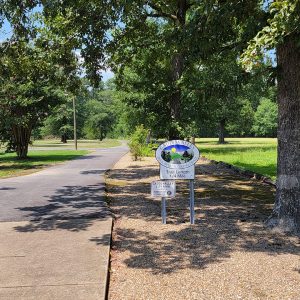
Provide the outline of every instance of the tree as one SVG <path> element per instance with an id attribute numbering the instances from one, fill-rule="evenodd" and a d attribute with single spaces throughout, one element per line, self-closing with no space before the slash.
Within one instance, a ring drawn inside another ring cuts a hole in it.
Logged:
<path id="1" fill-rule="evenodd" d="M 257 1 L 222 1 L 214 3 L 210 1 L 199 2 L 187 0 L 157 1 L 148 0 L 120 1 L 88 1 L 83 4 L 82 0 L 68 1 L 40 1 L 36 0 L 26 4 L 29 9 L 35 4 L 42 3 L 45 15 L 49 18 L 55 18 L 59 15 L 63 16 L 60 31 L 63 36 L 69 35 L 75 48 L 80 48 L 83 56 L 87 75 L 97 83 L 100 72 L 105 66 L 106 58 L 113 52 L 123 50 L 123 60 L 127 60 L 133 57 L 138 49 L 154 49 L 160 43 L 164 46 L 159 54 L 168 57 L 168 68 L 165 73 L 170 82 L 169 89 L 166 95 L 165 105 L 169 107 L 169 139 L 181 136 L 185 121 L 182 112 L 183 101 L 181 83 L 184 73 L 188 73 L 196 57 L 206 58 L 213 52 L 236 48 L 240 42 L 236 42 L 237 37 L 241 40 L 248 35 L 249 27 L 254 27 L 259 20 L 252 20 L 245 25 L 245 19 L 257 9 Z M 26 18 L 26 10 L 18 10 L 16 14 L 23 23 Z M 5 9 L 9 11 L 13 10 L 12 0 L 8 0 Z M 153 23 L 158 29 L 157 34 L 153 35 Z M 122 64 L 115 66 L 122 69 Z M 241 32 L 241 25 L 245 30 Z M 239 13 L 234 13 L 237 8 Z M 10 16 L 16 15 L 10 12 Z"/>
<path id="2" fill-rule="evenodd" d="M 95 139 L 103 140 L 107 135 L 107 134 L 113 130 L 113 126 L 116 121 L 116 113 L 114 107 L 114 100 L 112 92 L 107 90 L 105 91 L 95 91 L 91 93 L 90 98 L 85 105 L 86 114 L 86 118 L 83 131 L 84 131 L 86 137 L 92 139 L 97 138 Z"/>
<path id="3" fill-rule="evenodd" d="M 278 109 L 277 104 L 266 98 L 262 98 L 256 112 L 255 111 L 254 118 L 254 124 L 252 129 L 256 136 L 258 136 L 275 137 L 277 132 L 277 127 Z"/>
<path id="4" fill-rule="evenodd" d="M 122 50 L 115 52 L 112 58 L 116 66 L 121 65 L 121 71 L 115 66 L 116 78 L 116 84 L 118 91 L 119 98 L 125 103 L 130 112 L 127 119 L 130 127 L 130 131 L 134 131 L 139 124 L 144 124 L 147 128 L 151 128 L 155 135 L 159 136 L 168 137 L 170 132 L 175 125 L 175 121 L 171 119 L 171 110 L 169 102 L 172 92 L 172 79 L 168 76 L 170 65 L 168 54 L 163 52 L 165 44 L 156 42 L 152 49 L 137 49 L 136 54 L 132 55 L 127 63 L 126 58 L 126 54 L 124 55 Z M 158 34 L 159 29 L 156 24 L 149 24 L 152 28 L 152 35 Z M 176 123 L 178 132 L 182 135 L 182 128 L 185 123 L 182 117 L 181 124 Z M 119 48 L 126 49 L 126 46 Z M 150 39 L 155 41 L 154 37 Z"/>
<path id="5" fill-rule="evenodd" d="M 270 65 L 268 62 L 267 64 L 263 63 L 262 67 L 253 74 L 249 73 L 247 75 L 247 80 L 244 80 L 240 89 L 237 96 L 238 100 L 242 107 L 238 114 L 233 119 L 229 120 L 227 127 L 228 133 L 232 136 L 252 136 L 253 132 L 252 130 L 254 123 L 254 116 L 257 109 L 262 98 L 270 99 L 273 104 L 276 100 L 276 85 L 274 85 L 273 74 L 268 71 Z"/>
<path id="6" fill-rule="evenodd" d="M 9 41 L 1 43 L 0 48 L 0 96 L 1 132 L 8 129 L 10 133 L 9 143 L 13 145 L 17 153 L 18 157 L 22 159 L 27 157 L 28 147 L 32 130 L 36 126 L 46 117 L 50 110 L 63 100 L 64 100 L 66 91 L 73 90 L 77 82 L 76 77 L 77 66 L 75 56 L 70 49 L 65 48 L 62 41 L 55 39 L 47 30 L 46 26 L 41 29 L 36 37 L 29 40 L 21 37 L 17 37 Z M 2 140 L 7 141 L 7 135 L 1 135 Z"/>
<path id="7" fill-rule="evenodd" d="M 67 139 L 68 139 L 72 136 L 73 132 L 73 109 L 69 102 L 67 102 L 60 105 L 53 109 L 53 110 L 49 116 L 45 121 L 43 125 L 44 125 L 41 129 L 41 135 L 44 136 L 50 136 L 48 135 L 56 136 L 60 136 L 61 138 L 61 142 L 66 143 L 67 143 Z"/>
<path id="8" fill-rule="evenodd" d="M 270 16 L 268 23 L 256 36 L 250 44 L 244 56 L 244 65 L 250 69 L 255 67 L 257 60 L 265 49 L 271 49 L 276 47 L 277 59 L 278 101 L 278 154 L 276 198 L 273 213 L 267 222 L 271 226 L 279 226 L 286 230 L 292 230 L 300 231 L 300 162 L 299 158 L 300 140 L 300 55 L 299 47 L 300 33 L 300 1 L 277 0 L 272 2 L 269 8 Z"/>
<path id="9" fill-rule="evenodd" d="M 73 98 L 75 98 L 76 108 L 77 139 L 83 137 L 83 130 L 84 122 L 87 116 L 87 112 L 85 108 L 86 102 L 88 99 L 88 92 L 81 79 L 81 88 L 76 92 L 77 96 L 70 93 L 67 94 L 65 100 L 60 104 L 49 112 L 49 116 L 45 120 L 40 128 L 40 135 L 43 137 L 48 136 L 52 136 L 59 137 L 63 143 L 67 143 L 67 139 L 72 139 L 74 135 L 74 121 Z"/>

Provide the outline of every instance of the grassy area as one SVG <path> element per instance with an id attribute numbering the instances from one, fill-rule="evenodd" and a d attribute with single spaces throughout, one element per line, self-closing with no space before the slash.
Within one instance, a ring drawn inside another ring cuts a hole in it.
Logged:
<path id="1" fill-rule="evenodd" d="M 276 150 L 278 140 L 269 138 L 226 138 L 227 144 L 221 145 L 217 144 L 218 138 L 202 138 L 200 139 L 196 139 L 196 144 L 200 150 L 201 155 L 213 160 L 226 162 L 236 166 L 268 176 L 275 180 L 276 174 L 277 152 Z"/>
<path id="2" fill-rule="evenodd" d="M 15 153 L 0 153 L 0 178 L 15 176 L 19 176 L 29 174 L 40 170 L 48 166 L 63 162 L 64 161 L 70 160 L 88 153 L 88 150 L 81 150 L 77 151 L 73 150 L 55 150 L 49 151 L 43 150 L 45 151 L 29 151 L 29 158 L 25 160 L 18 160 Z"/>
<path id="3" fill-rule="evenodd" d="M 111 139 L 104 139 L 103 141 L 95 140 L 78 140 L 78 149 L 100 148 L 107 148 L 119 146 L 121 145 L 121 142 L 117 140 Z M 68 148 L 74 148 L 74 142 L 73 140 L 69 140 L 66 144 L 60 142 L 60 140 L 50 139 L 48 140 L 37 140 L 33 141 L 31 148 L 35 149 L 38 148 L 45 148 L 49 147 L 54 148 L 61 148 L 59 149 Z"/>

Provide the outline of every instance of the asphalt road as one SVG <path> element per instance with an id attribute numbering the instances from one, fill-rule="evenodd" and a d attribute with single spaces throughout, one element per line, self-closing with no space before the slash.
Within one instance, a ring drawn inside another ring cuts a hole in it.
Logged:
<path id="1" fill-rule="evenodd" d="M 39 172 L 29 175 L 5 179 L 0 179 L 0 222 L 7 221 L 30 221 L 53 220 L 62 220 L 84 218 L 97 218 L 109 214 L 105 201 L 104 186 L 104 172 L 111 167 L 128 151 L 126 146 L 95 150 L 90 154 L 68 162 L 61 165 L 54 166 Z"/>

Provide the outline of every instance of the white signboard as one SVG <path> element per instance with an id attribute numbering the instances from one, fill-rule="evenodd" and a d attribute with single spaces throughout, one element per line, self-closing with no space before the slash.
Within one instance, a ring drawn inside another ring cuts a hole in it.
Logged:
<path id="1" fill-rule="evenodd" d="M 151 196 L 155 198 L 159 198 L 166 197 L 171 198 L 175 197 L 176 191 L 176 186 L 175 181 L 169 180 L 165 180 L 161 181 L 159 180 L 157 181 L 153 181 L 151 184 Z"/>
<path id="2" fill-rule="evenodd" d="M 195 175 L 195 170 L 194 166 L 199 158 L 200 154 L 198 148 L 193 145 L 193 144 L 186 141 L 178 140 L 172 140 L 174 141 L 169 141 L 159 146 L 156 152 L 156 158 L 160 164 L 160 179 L 194 179 Z"/>
<path id="3" fill-rule="evenodd" d="M 161 165 L 160 168 L 160 179 L 180 179 L 184 180 L 186 179 L 190 179 L 190 180 L 195 178 L 195 167 L 193 166 L 183 169 L 175 169 L 167 168 Z"/>

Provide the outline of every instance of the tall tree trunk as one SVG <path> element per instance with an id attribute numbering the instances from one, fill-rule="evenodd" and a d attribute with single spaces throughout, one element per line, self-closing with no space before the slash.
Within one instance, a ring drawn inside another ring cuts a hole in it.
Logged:
<path id="1" fill-rule="evenodd" d="M 170 103 L 171 119 L 171 127 L 169 131 L 169 139 L 174 139 L 181 138 L 178 128 L 177 124 L 180 124 L 181 114 L 181 89 L 178 85 L 178 81 L 181 77 L 183 73 L 184 67 L 184 53 L 180 49 L 182 45 L 178 45 L 177 53 L 175 53 L 172 59 L 171 66 L 171 76 L 173 84 L 174 89 L 171 95 Z M 174 25 L 183 31 L 185 25 L 187 8 L 188 8 L 186 0 L 177 0 L 177 21 Z"/>
<path id="2" fill-rule="evenodd" d="M 61 142 L 63 143 L 67 143 L 67 137 L 66 133 L 63 133 L 61 136 Z"/>
<path id="3" fill-rule="evenodd" d="M 221 144 L 225 144 L 225 127 L 226 121 L 225 119 L 221 119 L 219 125 L 219 139 L 218 143 Z"/>
<path id="4" fill-rule="evenodd" d="M 278 63 L 278 104 L 279 108 L 278 133 L 278 156 L 277 179 L 276 197 L 273 214 L 269 219 L 268 223 L 272 226 L 276 225 L 287 231 L 296 231 L 300 232 L 300 142 L 300 50 L 297 46 L 299 39 L 294 34 L 285 38 L 284 43 L 278 47 L 277 51 Z"/>
<path id="5" fill-rule="evenodd" d="M 18 125 L 14 125 L 12 129 L 14 141 L 16 146 L 16 152 L 19 159 L 26 159 L 27 157 L 28 151 L 28 147 L 30 140 L 31 132 L 31 128 Z"/>

